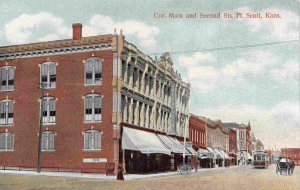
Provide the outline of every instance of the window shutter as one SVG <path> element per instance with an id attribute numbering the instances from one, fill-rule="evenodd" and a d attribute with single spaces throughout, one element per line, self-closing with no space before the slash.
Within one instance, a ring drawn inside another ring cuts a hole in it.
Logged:
<path id="1" fill-rule="evenodd" d="M 42 102 L 43 116 L 46 117 L 47 115 L 47 111 L 48 101 L 44 98 L 42 101 Z"/>
<path id="2" fill-rule="evenodd" d="M 11 101 L 6 102 L 8 103 L 8 112 L 10 118 L 10 114 L 13 114 L 13 102 Z M 12 115 L 11 116 L 12 118 Z"/>
<path id="3" fill-rule="evenodd" d="M 53 114 L 53 113 L 52 114 L 51 116 L 54 116 L 55 116 L 56 108 L 56 100 L 55 99 L 51 99 L 49 100 L 49 104 L 50 108 L 49 106 L 50 112 L 51 112 L 54 112 L 54 114 L 54 115 Z"/>
<path id="4" fill-rule="evenodd" d="M 99 59 L 95 59 L 95 63 L 94 67 L 95 73 L 95 82 L 100 81 L 102 77 L 102 63 Z"/>
<path id="5" fill-rule="evenodd" d="M 94 98 L 95 104 L 94 105 L 95 109 L 95 113 L 97 114 L 101 114 L 102 102 L 102 97 L 98 96 L 95 96 Z M 96 111 L 97 108 L 97 113 Z"/>
<path id="6" fill-rule="evenodd" d="M 93 76 L 92 77 L 93 70 L 93 66 L 91 60 L 87 60 L 85 63 L 85 72 L 86 84 L 92 84 L 93 82 L 93 78 L 92 80 Z"/>
<path id="7" fill-rule="evenodd" d="M 14 68 L 13 67 L 9 67 L 8 70 L 8 90 L 13 90 L 14 80 Z"/>
<path id="8" fill-rule="evenodd" d="M 7 140 L 6 138 L 7 146 L 7 150 L 12 150 L 13 148 L 13 139 L 12 134 L 7 134 Z"/>
<path id="9" fill-rule="evenodd" d="M 46 133 L 42 133 L 42 140 L 41 144 L 42 146 L 42 150 L 47 150 L 47 134 Z"/>
<path id="10" fill-rule="evenodd" d="M 88 134 L 90 133 L 86 132 L 85 131 L 84 138 L 84 149 L 89 149 L 88 143 L 89 145 L 88 140 Z"/>
<path id="11" fill-rule="evenodd" d="M 0 105 L 0 116 L 1 114 L 0 118 L 5 118 L 6 108 L 6 102 L 1 102 Z"/>
<path id="12" fill-rule="evenodd" d="M 48 146 L 49 151 L 50 150 L 54 150 L 54 135 L 55 137 L 54 133 L 49 133 L 48 136 L 49 134 L 49 139 L 48 144 L 49 142 Z"/>
<path id="13" fill-rule="evenodd" d="M 47 79 L 48 71 L 48 64 L 45 64 L 45 63 L 41 65 L 41 70 L 42 82 L 46 82 L 48 81 L 44 79 Z M 45 77 L 47 78 L 42 78 Z"/>
<path id="14" fill-rule="evenodd" d="M 99 149 L 99 143 L 98 145 L 99 141 L 99 132 L 95 132 L 93 133 L 94 135 L 94 147 L 92 148 L 96 149 Z"/>
<path id="15" fill-rule="evenodd" d="M 92 109 L 92 97 L 86 97 L 85 101 L 86 100 L 86 102 L 85 102 L 86 104 L 85 103 L 86 108 L 87 109 Z"/>
<path id="16" fill-rule="evenodd" d="M 55 87 L 56 85 L 56 65 L 55 63 L 51 63 L 49 66 L 49 74 L 50 80 L 49 78 L 50 82 L 50 87 Z"/>
<path id="17" fill-rule="evenodd" d="M 7 83 L 6 79 L 7 81 L 6 70 L 5 68 L 1 68 L 1 90 L 6 90 L 6 81 Z"/>
<path id="18" fill-rule="evenodd" d="M 56 64 L 55 63 L 51 63 L 50 65 L 49 63 L 49 69 L 50 67 L 49 74 L 52 75 L 56 75 Z"/>
<path id="19" fill-rule="evenodd" d="M 5 148 L 5 134 L 0 134 L 0 150 L 6 149 Z"/>

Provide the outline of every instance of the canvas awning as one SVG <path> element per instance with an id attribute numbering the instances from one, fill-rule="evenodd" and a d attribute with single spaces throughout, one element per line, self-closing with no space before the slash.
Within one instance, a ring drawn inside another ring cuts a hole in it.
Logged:
<path id="1" fill-rule="evenodd" d="M 122 149 L 125 150 L 130 150 L 139 151 L 145 154 L 158 153 L 171 155 L 171 151 L 165 147 L 159 139 L 156 134 L 153 133 L 140 130 L 123 127 L 122 142 Z"/>
<path id="2" fill-rule="evenodd" d="M 171 152 L 176 153 L 181 153 L 182 155 L 183 151 L 183 147 L 181 146 L 180 148 L 174 141 L 175 139 L 171 138 L 173 137 L 170 137 L 163 135 L 158 134 L 157 136 L 158 136 L 161 141 Z"/>
<path id="3" fill-rule="evenodd" d="M 208 151 L 207 149 L 199 148 L 197 152 L 198 153 L 198 157 L 201 159 L 206 159 L 213 158 L 213 154 Z"/>
<path id="4" fill-rule="evenodd" d="M 216 159 L 217 155 L 217 154 L 214 150 L 213 148 L 209 147 L 207 147 L 207 150 L 210 152 L 211 156 L 212 159 Z"/>
<path id="5" fill-rule="evenodd" d="M 190 153 L 191 155 L 196 156 L 197 156 L 197 152 L 193 149 L 192 144 L 193 143 L 187 142 L 186 144 L 186 148 Z"/>
<path id="6" fill-rule="evenodd" d="M 179 149 L 183 150 L 184 148 L 182 143 L 175 138 L 170 138 L 179 148 Z M 185 149 L 185 155 L 190 155 L 190 152 L 189 151 Z M 181 154 L 183 152 L 182 150 Z"/>
<path id="7" fill-rule="evenodd" d="M 220 149 L 219 150 L 222 154 L 225 159 L 229 159 L 229 156 L 228 155 L 224 150 Z"/>
<path id="8" fill-rule="evenodd" d="M 224 159 L 222 153 L 218 150 L 220 149 L 214 148 L 213 150 L 215 151 L 216 155 L 216 159 Z"/>
<path id="9" fill-rule="evenodd" d="M 253 158 L 247 151 L 247 159 L 250 160 L 248 159 L 253 160 Z"/>

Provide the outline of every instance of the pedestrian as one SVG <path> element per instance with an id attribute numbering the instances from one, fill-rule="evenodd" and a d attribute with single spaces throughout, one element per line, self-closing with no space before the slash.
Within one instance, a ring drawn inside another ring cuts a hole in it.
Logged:
<path id="1" fill-rule="evenodd" d="M 195 168 L 195 172 L 197 172 L 199 163 L 199 161 L 197 157 L 196 159 L 195 163 L 196 161 L 195 166 L 196 164 Z"/>
<path id="2" fill-rule="evenodd" d="M 124 170 L 121 163 L 120 163 L 118 167 L 117 176 L 117 180 L 124 180 L 123 172 Z"/>

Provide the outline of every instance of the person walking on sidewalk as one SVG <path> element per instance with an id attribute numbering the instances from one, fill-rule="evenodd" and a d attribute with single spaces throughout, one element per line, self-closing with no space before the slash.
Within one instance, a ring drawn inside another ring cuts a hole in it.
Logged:
<path id="1" fill-rule="evenodd" d="M 123 172 L 124 170 L 121 163 L 120 163 L 118 167 L 117 176 L 117 180 L 124 180 Z"/>

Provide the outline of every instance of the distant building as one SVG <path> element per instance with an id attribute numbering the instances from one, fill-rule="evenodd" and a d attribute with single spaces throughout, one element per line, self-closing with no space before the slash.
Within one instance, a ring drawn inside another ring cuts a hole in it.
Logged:
<path id="1" fill-rule="evenodd" d="M 229 149 L 229 129 L 225 128 L 224 125 L 221 120 L 216 120 L 214 121 L 210 119 L 205 117 L 199 116 L 200 119 L 206 123 L 206 144 L 207 148 L 210 152 L 214 154 L 213 164 L 217 164 L 219 166 L 223 166 L 228 165 L 228 161 L 229 157 L 228 155 Z"/>
<path id="2" fill-rule="evenodd" d="M 237 148 L 237 162 L 240 164 L 246 164 L 253 160 L 252 155 L 252 147 L 250 135 L 251 129 L 250 121 L 248 124 L 249 125 L 234 123 L 230 122 L 232 123 L 224 123 L 224 126 L 228 128 L 234 129 L 236 130 Z"/>
<path id="3" fill-rule="evenodd" d="M 193 114 L 191 114 L 189 118 L 189 136 L 188 140 L 192 143 L 194 149 L 198 151 L 197 157 L 193 157 L 192 163 L 195 164 L 196 162 L 200 164 L 200 167 L 205 168 L 203 167 L 208 167 L 209 163 L 209 158 L 206 153 L 206 126 L 205 121 L 202 120 L 197 116 Z"/>
<path id="4" fill-rule="evenodd" d="M 256 148 L 255 146 L 256 150 L 264 150 L 264 146 L 261 140 L 259 139 L 257 139 L 256 144 Z"/>
<path id="5" fill-rule="evenodd" d="M 282 157 L 286 157 L 294 161 L 295 165 L 296 165 L 300 166 L 300 148 L 282 148 L 281 151 L 281 155 Z"/>
<path id="6" fill-rule="evenodd" d="M 236 129 L 234 128 L 229 128 L 230 132 L 229 133 L 229 151 L 228 155 L 232 157 L 232 158 L 230 162 L 231 165 L 236 165 L 237 159 L 236 161 L 237 157 L 237 142 Z"/>
<path id="7" fill-rule="evenodd" d="M 201 120 L 198 116 L 191 114 L 189 120 L 189 141 L 191 141 L 195 150 L 197 150 L 200 148 L 206 148 L 206 134 L 205 121 Z"/>

